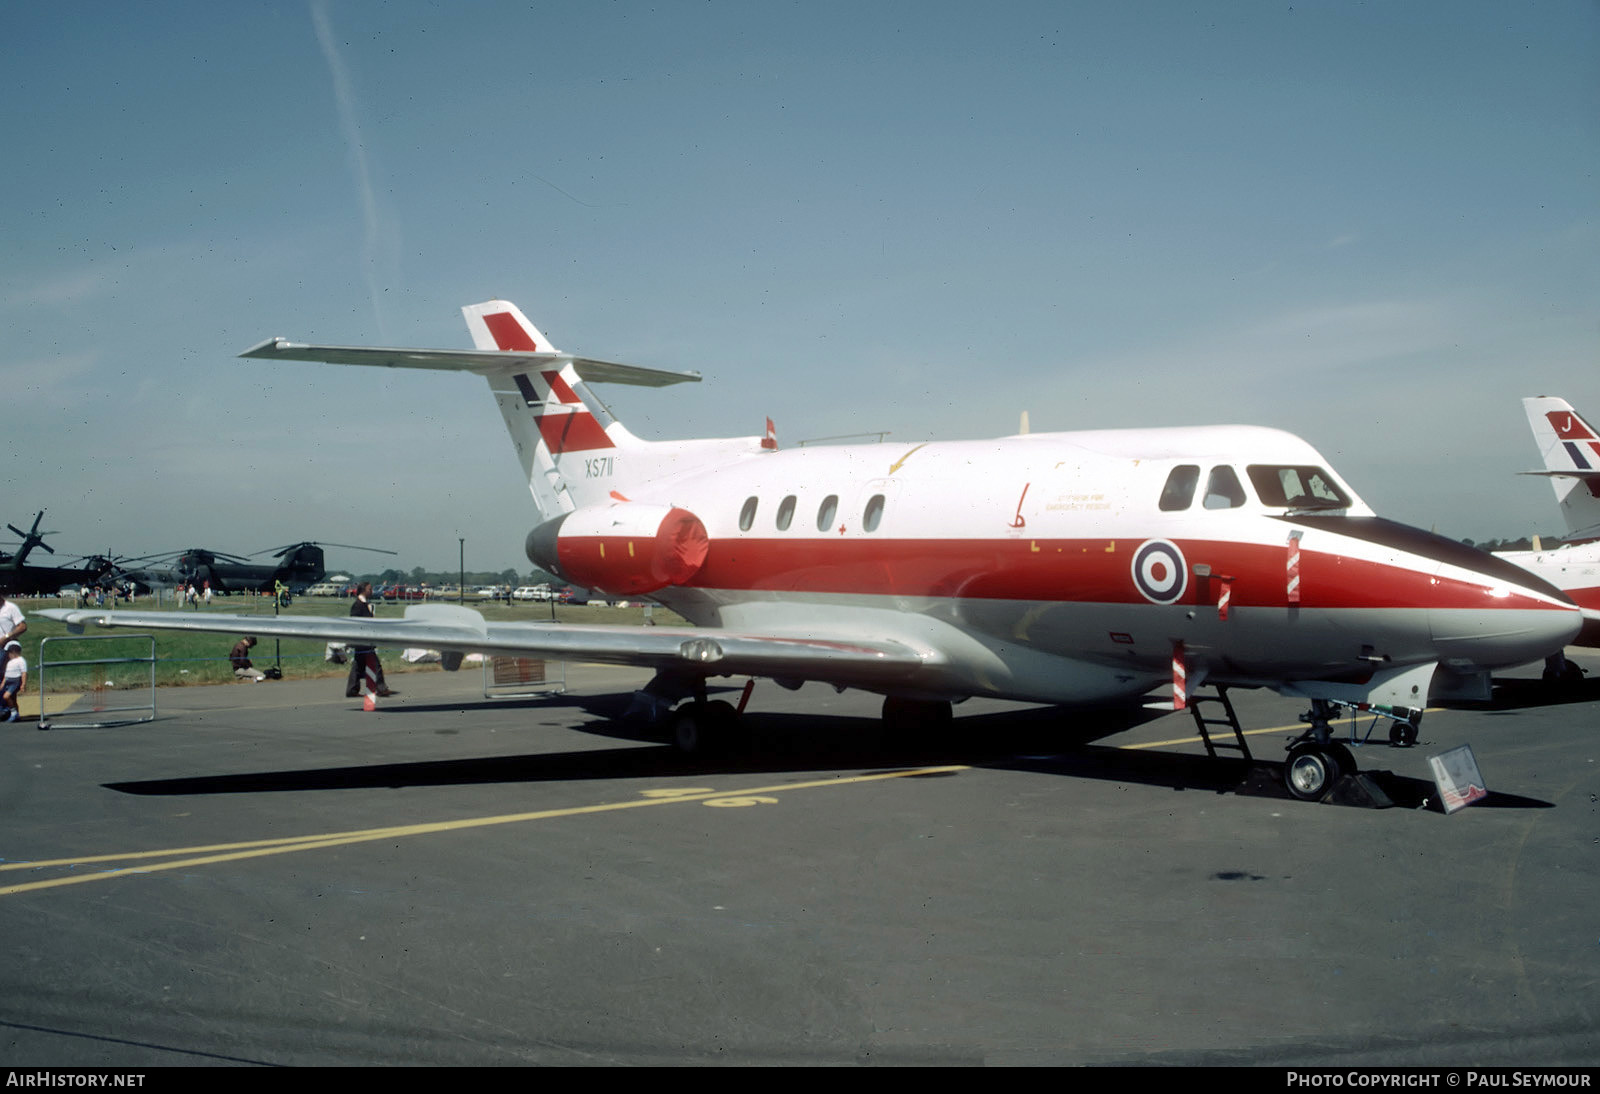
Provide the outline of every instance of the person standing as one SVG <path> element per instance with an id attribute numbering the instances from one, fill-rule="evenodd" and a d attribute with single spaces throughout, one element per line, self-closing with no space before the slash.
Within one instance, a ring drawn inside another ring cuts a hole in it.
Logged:
<path id="1" fill-rule="evenodd" d="M 0 647 L 17 638 L 27 630 L 27 625 L 23 614 L 14 602 L 9 601 L 4 595 L 0 595 Z"/>
<path id="2" fill-rule="evenodd" d="M 358 697 L 364 679 L 380 698 L 396 693 L 386 685 L 382 667 L 374 647 L 357 643 L 351 643 L 351 667 L 347 678 L 346 693 L 347 698 Z M 352 618 L 374 618 L 374 613 L 371 602 L 372 588 L 370 581 L 359 584 L 349 613 Z"/>
<path id="3" fill-rule="evenodd" d="M 27 676 L 27 663 L 22 654 L 20 643 L 13 640 L 6 642 L 3 650 L 5 660 L 3 681 L 0 685 L 0 704 L 3 704 L 3 712 L 0 712 L 0 720 L 11 722 L 20 721 L 18 697 L 25 688 Z"/>

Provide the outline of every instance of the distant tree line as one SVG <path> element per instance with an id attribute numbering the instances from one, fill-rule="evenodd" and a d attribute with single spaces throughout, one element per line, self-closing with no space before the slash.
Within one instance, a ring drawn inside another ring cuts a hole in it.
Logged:
<path id="1" fill-rule="evenodd" d="M 1533 537 L 1525 536 L 1517 539 L 1492 539 L 1476 542 L 1469 538 L 1463 538 L 1460 542 L 1487 552 L 1533 551 Z M 1540 550 L 1550 550 L 1563 544 L 1561 537 L 1540 535 Z"/>
<path id="2" fill-rule="evenodd" d="M 431 571 L 419 566 L 407 572 L 391 567 L 380 572 L 356 575 L 356 582 L 370 581 L 375 585 L 401 584 L 422 585 L 456 585 L 464 579 L 460 570 Z M 509 568 L 499 571 L 465 571 L 464 581 L 467 586 L 504 585 L 516 586 L 546 584 L 565 585 L 562 580 L 541 570 L 536 569 L 526 574 Z"/>

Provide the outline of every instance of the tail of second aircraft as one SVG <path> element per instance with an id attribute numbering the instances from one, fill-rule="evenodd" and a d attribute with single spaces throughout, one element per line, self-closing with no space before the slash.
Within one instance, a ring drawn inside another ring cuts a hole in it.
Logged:
<path id="1" fill-rule="evenodd" d="M 1552 484 L 1569 534 L 1580 537 L 1600 536 L 1600 434 L 1563 399 L 1543 396 L 1524 398 L 1524 408 L 1545 468 L 1527 473 L 1547 477 Z"/>

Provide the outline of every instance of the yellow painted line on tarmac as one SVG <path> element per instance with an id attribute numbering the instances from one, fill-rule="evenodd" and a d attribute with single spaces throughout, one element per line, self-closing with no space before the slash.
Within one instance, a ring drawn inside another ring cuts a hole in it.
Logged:
<path id="1" fill-rule="evenodd" d="M 703 787 L 646 791 L 641 799 L 480 818 L 414 824 L 285 838 L 41 861 L 2 863 L 0 871 L 32 870 L 179 857 L 169 861 L 82 873 L 0 887 L 0 897 L 90 882 L 325 848 L 509 824 L 573 817 L 654 806 L 695 803 L 716 807 L 748 806 L 775 802 L 773 795 L 802 790 L 853 785 L 910 777 L 957 773 L 971 769 L 966 765 L 946 765 L 725 791 Z"/>
<path id="2" fill-rule="evenodd" d="M 1145 750 L 1194 743 L 1202 743 L 1199 734 L 1192 734 L 1187 736 L 1160 741 L 1121 745 L 1116 747 L 1128 750 Z M 1302 732 L 1305 727 L 1304 722 L 1294 724 L 1243 731 L 1246 736 L 1290 732 Z"/>
<path id="3" fill-rule="evenodd" d="M 734 790 L 721 790 L 700 787 L 643 791 L 641 799 L 462 820 L 422 823 L 294 837 L 35 861 L 0 863 L 0 873 L 163 859 L 168 861 L 81 873 L 0 887 L 0 897 L 76 884 L 360 843 L 503 825 L 621 811 L 652 806 L 693 803 L 722 808 L 776 803 L 775 795 L 794 791 L 861 784 L 901 778 L 954 773 L 971 770 L 970 765 L 945 765 Z M 1200 743 L 1198 734 L 1164 740 L 1114 746 L 1126 750 L 1144 750 Z M 1304 722 L 1243 731 L 1248 736 L 1303 731 Z"/>
<path id="4" fill-rule="evenodd" d="M 1117 747 L 1132 750 L 1152 749 L 1192 743 L 1203 743 L 1197 733 L 1188 736 L 1161 741 L 1122 745 Z M 1297 722 L 1290 724 L 1243 731 L 1245 736 L 1263 735 L 1288 732 L 1298 734 L 1305 731 L 1307 723 Z M 1445 708 L 1426 708 L 1425 713 L 1433 713 Z M 1382 739 L 1383 743 L 1388 744 L 1388 736 L 1386 732 Z M 1339 741 L 1340 737 L 1336 732 L 1335 739 Z M 1226 728 L 1219 725 L 1219 732 Z"/>

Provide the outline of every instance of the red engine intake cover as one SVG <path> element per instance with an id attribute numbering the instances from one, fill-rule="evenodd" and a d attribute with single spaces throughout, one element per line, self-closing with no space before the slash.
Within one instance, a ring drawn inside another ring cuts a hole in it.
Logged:
<path id="1" fill-rule="evenodd" d="M 709 536 L 700 519 L 685 509 L 625 502 L 620 505 L 575 511 L 563 520 L 556 541 L 556 562 L 562 575 L 578 584 L 614 595 L 641 595 L 691 580 L 703 564 L 709 551 Z"/>

